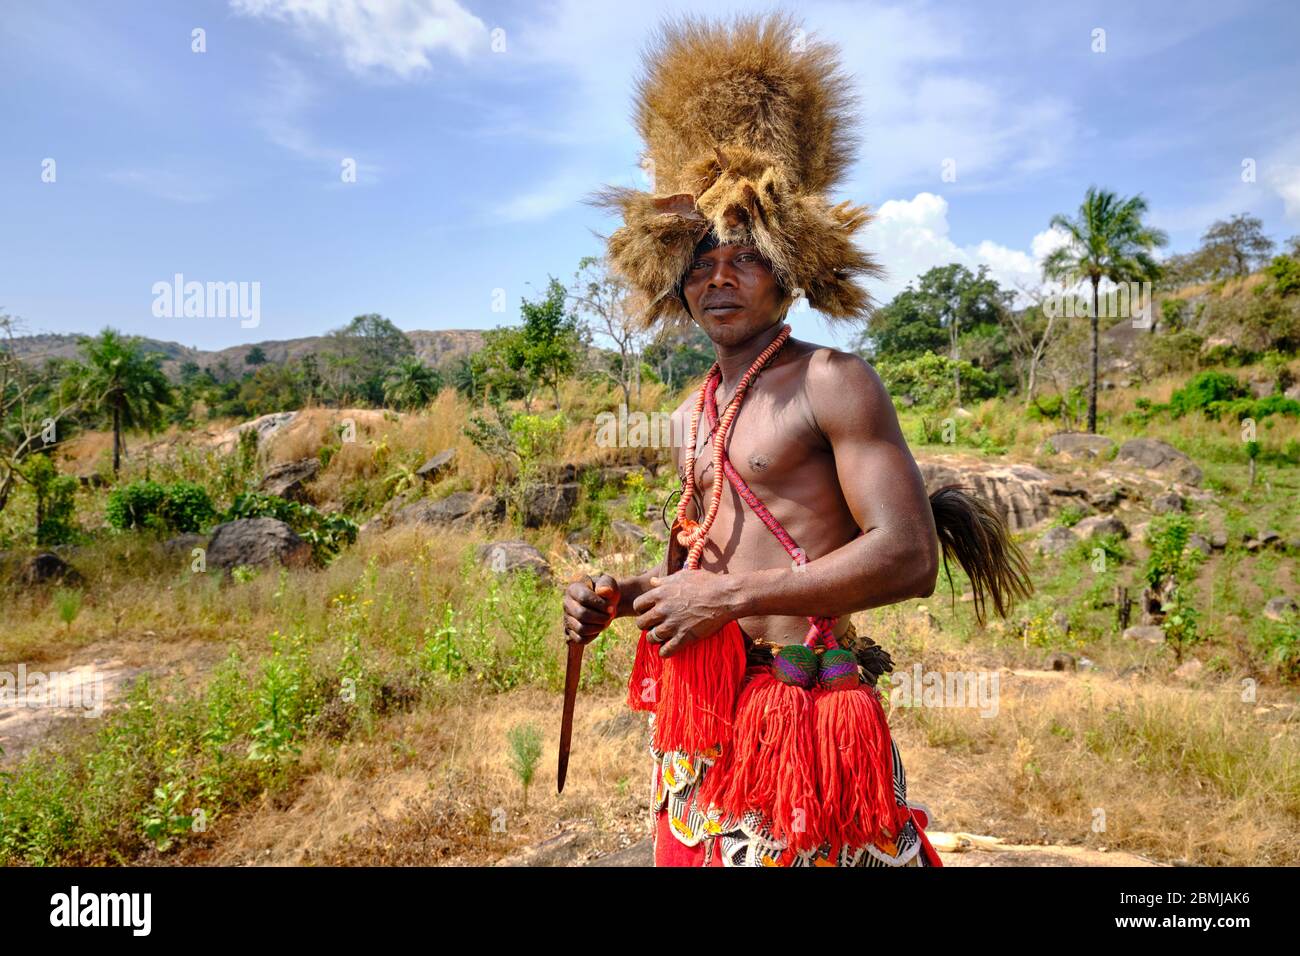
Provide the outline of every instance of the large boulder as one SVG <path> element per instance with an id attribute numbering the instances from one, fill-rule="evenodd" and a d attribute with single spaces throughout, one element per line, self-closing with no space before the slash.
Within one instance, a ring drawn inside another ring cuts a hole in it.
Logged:
<path id="1" fill-rule="evenodd" d="M 1128 528 L 1119 518 L 1112 515 L 1099 515 L 1082 518 L 1074 527 L 1075 533 L 1081 536 L 1094 539 L 1114 535 L 1124 539 L 1128 538 L 1130 533 Z"/>
<path id="2" fill-rule="evenodd" d="M 269 517 L 236 520 L 218 525 L 214 530 L 207 549 L 206 562 L 208 566 L 228 570 L 240 565 L 263 566 L 279 563 L 288 566 L 302 566 L 310 561 L 312 553 L 311 545 L 296 534 L 285 522 Z"/>
<path id="3" fill-rule="evenodd" d="M 293 422 L 298 414 L 297 410 L 267 414 L 230 429 L 218 435 L 212 441 L 220 453 L 228 453 L 238 447 L 242 433 L 250 430 L 257 433 L 259 446 L 264 445 L 267 439 Z"/>
<path id="4" fill-rule="evenodd" d="M 1267 600 L 1262 613 L 1265 618 L 1274 621 L 1284 621 L 1289 615 L 1297 613 L 1298 608 L 1297 603 L 1294 599 L 1288 596 L 1277 596 Z"/>
<path id="5" fill-rule="evenodd" d="M 1189 485 L 1199 485 L 1202 479 L 1202 471 L 1187 455 L 1165 442 L 1147 438 L 1136 438 L 1125 442 L 1120 448 L 1116 456 L 1116 462 L 1171 476 Z"/>
<path id="6" fill-rule="evenodd" d="M 18 583 L 28 586 L 36 586 L 52 583 L 58 583 L 71 585 L 80 583 L 83 579 L 79 572 L 53 551 L 45 551 L 32 556 L 22 564 L 17 573 Z"/>
<path id="7" fill-rule="evenodd" d="M 1063 455 L 1070 458 L 1085 459 L 1106 458 L 1115 447 L 1115 442 L 1108 437 L 1089 433 L 1071 432 L 1062 432 L 1051 436 L 1044 442 L 1044 451 Z"/>
<path id="8" fill-rule="evenodd" d="M 525 528 L 538 528 L 544 525 L 556 525 L 565 523 L 571 515 L 577 503 L 581 486 L 576 481 L 555 485 L 535 484 L 524 489 L 521 495 L 520 504 L 521 515 Z"/>
<path id="9" fill-rule="evenodd" d="M 1079 539 L 1071 528 L 1060 526 L 1056 526 L 1047 530 L 1039 540 L 1038 549 L 1043 555 L 1059 555 L 1069 550 Z"/>
<path id="10" fill-rule="evenodd" d="M 464 527 L 478 521 L 494 520 L 504 516 L 504 503 L 500 498 L 463 490 L 437 500 L 423 499 L 401 508 L 392 517 L 392 525 L 427 524 L 441 526 Z"/>
<path id="11" fill-rule="evenodd" d="M 1049 517 L 1052 509 L 1051 489 L 1052 479 L 1045 471 L 1026 465 L 1001 465 L 944 458 L 918 460 L 928 493 L 949 484 L 963 485 L 974 494 L 987 500 L 1001 515 L 1013 532 L 1034 526 Z"/>
<path id="12" fill-rule="evenodd" d="M 482 546 L 477 551 L 478 560 L 495 573 L 506 574 L 525 569 L 530 569 L 536 572 L 543 581 L 551 582 L 551 567 L 539 550 L 525 541 L 517 540 L 493 542 Z"/>
<path id="13" fill-rule="evenodd" d="M 295 501 L 306 501 L 305 485 L 315 478 L 320 469 L 320 461 L 316 458 L 306 458 L 273 466 L 266 474 L 257 488 L 260 492 Z"/>
<path id="14" fill-rule="evenodd" d="M 449 448 L 435 455 L 418 468 L 415 473 L 423 480 L 432 483 L 438 481 L 452 470 L 456 455 L 456 448 Z"/>
<path id="15" fill-rule="evenodd" d="M 1151 505 L 1152 511 L 1157 514 L 1166 514 L 1183 512 L 1185 508 L 1185 499 L 1180 495 L 1172 491 L 1158 496 L 1152 500 Z"/>

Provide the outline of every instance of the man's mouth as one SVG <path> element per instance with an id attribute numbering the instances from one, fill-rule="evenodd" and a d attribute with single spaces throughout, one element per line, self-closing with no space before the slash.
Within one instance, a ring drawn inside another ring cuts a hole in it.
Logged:
<path id="1" fill-rule="evenodd" d="M 735 314 L 743 309 L 743 305 L 734 301 L 716 301 L 704 307 L 704 312 L 713 316 L 725 317 Z"/>

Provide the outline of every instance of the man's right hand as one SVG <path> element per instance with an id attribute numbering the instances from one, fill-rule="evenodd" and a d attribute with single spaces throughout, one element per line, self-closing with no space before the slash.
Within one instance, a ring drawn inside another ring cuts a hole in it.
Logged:
<path id="1" fill-rule="evenodd" d="M 569 585 L 564 597 L 565 625 L 566 639 L 570 642 L 588 643 L 606 629 L 615 618 L 620 600 L 620 591 L 616 580 L 608 574 L 602 574 L 593 581 L 589 578 Z"/>

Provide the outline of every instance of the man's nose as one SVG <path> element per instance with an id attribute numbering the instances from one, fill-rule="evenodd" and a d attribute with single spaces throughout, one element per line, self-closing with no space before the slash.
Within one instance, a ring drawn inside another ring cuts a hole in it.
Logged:
<path id="1" fill-rule="evenodd" d="M 709 287 L 713 288 L 725 285 L 736 286 L 736 279 L 733 264 L 726 260 L 718 260 L 714 265 L 709 277 Z"/>

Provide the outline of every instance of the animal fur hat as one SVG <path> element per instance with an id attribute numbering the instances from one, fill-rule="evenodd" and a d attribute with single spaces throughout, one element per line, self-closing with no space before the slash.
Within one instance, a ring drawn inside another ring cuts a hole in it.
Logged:
<path id="1" fill-rule="evenodd" d="M 606 241 L 610 266 L 632 286 L 637 314 L 644 327 L 692 322 L 678 291 L 700 240 L 752 243 L 770 264 L 780 285 L 789 292 L 801 288 L 812 306 L 833 320 L 863 319 L 873 305 L 860 280 L 883 273 L 872 257 L 854 244 L 852 235 L 871 219 L 866 208 L 845 201 L 833 205 L 827 197 L 853 160 L 853 95 L 833 45 L 808 39 L 789 14 L 739 16 L 729 24 L 689 17 L 662 23 L 642 56 L 643 73 L 636 85 L 633 120 L 643 140 L 653 193 L 625 187 L 605 187 L 592 202 L 622 212 L 623 224 Z"/>

